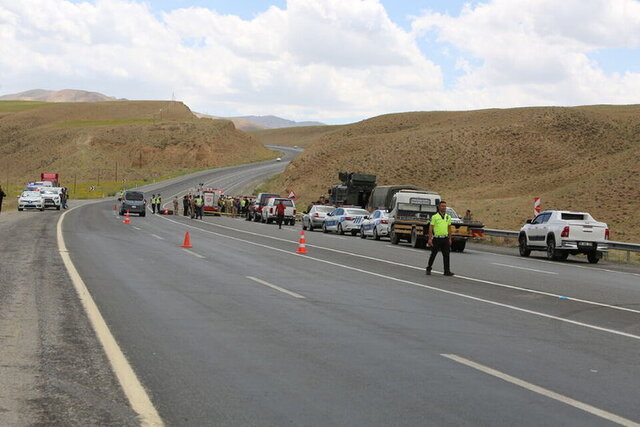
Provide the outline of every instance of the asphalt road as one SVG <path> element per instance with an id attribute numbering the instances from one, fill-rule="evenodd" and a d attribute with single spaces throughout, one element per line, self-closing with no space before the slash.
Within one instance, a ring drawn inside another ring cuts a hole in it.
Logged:
<path id="1" fill-rule="evenodd" d="M 374 426 L 403 425 L 638 425 L 640 412 L 640 275 L 637 269 L 621 269 L 606 263 L 593 266 L 581 261 L 549 262 L 538 257 L 520 258 L 506 250 L 499 254 L 477 246 L 462 254 L 452 254 L 452 269 L 458 276 L 423 275 L 427 251 L 351 237 L 306 232 L 308 255 L 296 255 L 300 226 L 282 228 L 225 217 L 207 217 L 202 221 L 157 215 L 131 219 L 129 226 L 114 214 L 112 201 L 92 204 L 71 211 L 64 220 L 63 231 L 69 253 L 112 332 L 149 393 L 164 422 L 169 425 L 350 425 Z M 162 192 L 165 201 L 202 180 L 235 194 L 286 165 L 270 162 L 202 173 L 198 178 L 178 178 L 146 189 Z M 185 250 L 180 247 L 186 230 L 190 232 L 193 249 Z M 442 270 L 438 259 L 434 270 Z"/>

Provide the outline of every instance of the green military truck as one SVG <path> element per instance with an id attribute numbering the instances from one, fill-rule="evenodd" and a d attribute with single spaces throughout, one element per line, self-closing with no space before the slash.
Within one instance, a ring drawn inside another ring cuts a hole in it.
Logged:
<path id="1" fill-rule="evenodd" d="M 362 207 L 366 206 L 372 191 L 376 186 L 376 175 L 351 172 L 339 172 L 339 178 L 342 183 L 331 186 L 328 191 L 329 195 L 329 203 L 337 205 L 349 205 Z"/>

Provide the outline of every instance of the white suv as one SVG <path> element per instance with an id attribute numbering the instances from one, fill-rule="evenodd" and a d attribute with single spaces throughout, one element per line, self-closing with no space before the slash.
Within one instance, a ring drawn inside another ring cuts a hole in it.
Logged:
<path id="1" fill-rule="evenodd" d="M 609 229 L 606 223 L 596 221 L 590 214 L 583 212 L 548 210 L 539 214 L 532 220 L 527 220 L 526 224 L 521 228 L 519 236 L 519 254 L 524 257 L 529 256 L 532 250 L 546 251 L 548 259 L 557 260 L 565 260 L 569 254 L 574 255 L 581 253 L 586 254 L 590 263 L 597 263 L 604 252 L 608 250 Z"/>
<path id="2" fill-rule="evenodd" d="M 277 219 L 276 210 L 276 206 L 282 201 L 285 207 L 284 224 L 294 225 L 295 223 L 296 207 L 294 201 L 290 199 L 286 198 L 273 197 L 268 199 L 261 212 L 262 222 L 265 223 L 271 223 Z"/>

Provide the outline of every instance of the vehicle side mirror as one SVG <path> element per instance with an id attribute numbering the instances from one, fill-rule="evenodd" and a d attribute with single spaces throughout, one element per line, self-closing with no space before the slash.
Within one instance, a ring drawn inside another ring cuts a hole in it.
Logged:
<path id="1" fill-rule="evenodd" d="M 363 220 L 364 219 L 369 219 L 369 216 L 364 216 Z"/>
<path id="2" fill-rule="evenodd" d="M 527 219 L 526 222 L 527 224 L 531 224 L 532 223 L 532 219 Z"/>

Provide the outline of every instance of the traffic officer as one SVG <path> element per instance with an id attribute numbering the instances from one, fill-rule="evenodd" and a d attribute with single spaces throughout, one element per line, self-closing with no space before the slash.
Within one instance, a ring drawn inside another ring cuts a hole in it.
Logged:
<path id="1" fill-rule="evenodd" d="M 196 213 L 195 219 L 201 219 L 202 221 L 203 213 L 203 204 L 204 202 L 202 197 L 199 193 L 194 201 Z"/>
<path id="2" fill-rule="evenodd" d="M 443 256 L 444 272 L 444 276 L 454 276 L 450 269 L 450 256 L 451 238 L 450 233 L 451 219 L 450 215 L 446 213 L 446 202 L 442 199 L 438 205 L 438 212 L 432 216 L 429 224 L 428 237 L 428 245 L 432 248 L 425 274 L 430 275 L 434 261 L 438 252 L 441 251 Z"/>
<path id="3" fill-rule="evenodd" d="M 156 195 L 154 194 L 153 193 L 150 200 L 151 200 L 152 213 L 155 214 L 156 212 Z"/>

